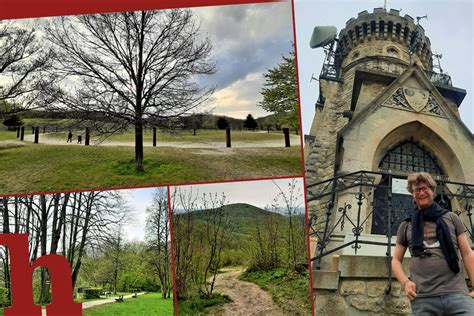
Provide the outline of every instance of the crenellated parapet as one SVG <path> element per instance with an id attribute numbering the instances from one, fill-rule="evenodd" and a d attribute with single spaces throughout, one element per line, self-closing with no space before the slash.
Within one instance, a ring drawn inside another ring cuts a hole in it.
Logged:
<path id="1" fill-rule="evenodd" d="M 375 8 L 371 14 L 366 11 L 360 12 L 357 18 L 352 18 L 346 22 L 345 28 L 340 31 L 338 38 L 338 42 L 335 54 L 335 67 L 344 69 L 358 60 L 366 60 L 372 57 L 378 58 L 383 57 L 408 65 L 410 62 L 411 54 L 415 54 L 422 63 L 426 71 L 432 71 L 432 56 L 429 37 L 425 36 L 425 32 L 421 25 L 417 24 L 412 17 L 408 15 L 400 16 L 399 10 L 390 9 L 389 11 L 382 8 Z"/>

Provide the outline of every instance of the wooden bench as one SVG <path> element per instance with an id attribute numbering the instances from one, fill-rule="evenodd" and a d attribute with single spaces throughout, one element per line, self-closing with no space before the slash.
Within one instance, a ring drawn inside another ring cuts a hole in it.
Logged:
<path id="1" fill-rule="evenodd" d="M 118 302 L 124 302 L 124 297 L 125 296 L 121 295 L 117 298 L 115 298 L 115 301 Z"/>

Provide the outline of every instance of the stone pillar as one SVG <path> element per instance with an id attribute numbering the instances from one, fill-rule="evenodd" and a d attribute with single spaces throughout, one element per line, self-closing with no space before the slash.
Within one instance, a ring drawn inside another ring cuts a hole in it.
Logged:
<path id="1" fill-rule="evenodd" d="M 35 135 L 34 139 L 34 143 L 39 143 L 39 126 L 38 126 L 34 128 L 34 135 Z"/>
<path id="2" fill-rule="evenodd" d="M 231 146 L 231 131 L 230 127 L 227 127 L 226 130 L 226 147 L 230 148 Z"/>
<path id="3" fill-rule="evenodd" d="M 289 128 L 283 128 L 283 132 L 285 137 L 285 147 L 290 147 L 290 141 L 289 132 Z"/>

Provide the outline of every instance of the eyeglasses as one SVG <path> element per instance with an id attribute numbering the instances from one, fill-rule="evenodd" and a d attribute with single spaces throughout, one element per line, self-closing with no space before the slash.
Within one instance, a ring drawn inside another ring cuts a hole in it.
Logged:
<path id="1" fill-rule="evenodd" d="M 421 192 L 425 192 L 424 193 L 431 191 L 431 188 L 430 188 L 426 186 L 422 187 L 420 187 L 413 190 L 413 193 L 418 194 Z"/>

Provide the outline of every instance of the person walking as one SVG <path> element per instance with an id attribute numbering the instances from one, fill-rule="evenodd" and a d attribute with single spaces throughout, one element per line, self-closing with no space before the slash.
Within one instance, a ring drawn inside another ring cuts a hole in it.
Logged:
<path id="1" fill-rule="evenodd" d="M 67 138 L 67 143 L 69 142 L 73 143 L 72 142 L 73 135 L 71 131 L 69 131 Z"/>

